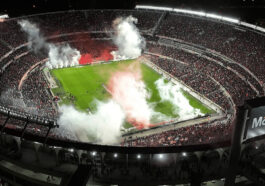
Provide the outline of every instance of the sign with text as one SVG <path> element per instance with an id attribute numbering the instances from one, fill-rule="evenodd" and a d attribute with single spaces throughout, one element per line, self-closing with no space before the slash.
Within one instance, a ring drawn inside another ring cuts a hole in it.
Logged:
<path id="1" fill-rule="evenodd" d="M 249 117 L 246 123 L 246 139 L 253 138 L 258 136 L 263 135 L 265 134 L 265 106 L 260 106 L 262 107 L 257 107 L 250 110 Z"/>

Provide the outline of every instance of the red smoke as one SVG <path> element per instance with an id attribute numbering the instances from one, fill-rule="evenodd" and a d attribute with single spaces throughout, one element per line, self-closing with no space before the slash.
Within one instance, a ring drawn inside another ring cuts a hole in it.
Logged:
<path id="1" fill-rule="evenodd" d="M 109 80 L 107 88 L 110 93 L 115 101 L 120 105 L 125 112 L 127 121 L 133 125 L 138 129 L 149 128 L 155 125 L 150 124 L 151 114 L 152 116 L 152 111 L 149 106 L 146 100 L 147 98 L 145 89 L 145 85 L 141 79 L 141 72 L 130 69 L 131 70 L 127 70 L 114 73 Z"/>
<path id="2" fill-rule="evenodd" d="M 113 60 L 113 56 L 112 56 L 111 52 L 116 50 L 116 48 L 110 41 L 106 40 L 98 40 L 91 38 L 90 33 L 82 33 L 80 34 L 63 36 L 59 38 L 54 38 L 50 40 L 53 42 L 70 41 L 74 41 L 69 43 L 72 47 L 77 49 L 82 54 L 80 60 L 79 59 L 79 64 L 89 64 L 93 62 L 102 61 L 106 61 Z M 59 32 L 55 33 L 59 35 Z"/>
<path id="3" fill-rule="evenodd" d="M 88 53 L 82 54 L 80 60 L 79 59 L 79 64 L 83 65 L 86 64 L 91 64 L 93 62 L 102 61 L 106 61 L 113 60 L 113 56 L 111 55 L 109 50 L 105 49 L 106 50 L 102 50 L 100 54 L 99 55 L 99 56 L 92 55 L 95 53 Z"/>

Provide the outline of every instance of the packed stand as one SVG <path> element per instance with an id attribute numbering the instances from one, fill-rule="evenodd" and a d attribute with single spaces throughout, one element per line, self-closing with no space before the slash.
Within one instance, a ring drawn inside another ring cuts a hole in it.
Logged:
<path id="1" fill-rule="evenodd" d="M 35 109 L 38 114 L 38 115 L 48 117 L 53 119 L 56 115 L 56 111 L 53 105 L 52 97 L 49 92 L 48 90 L 49 86 L 47 82 L 45 80 L 39 67 L 36 67 L 36 69 L 28 75 L 28 77 L 25 81 L 22 87 L 22 92 L 24 101 L 27 106 L 27 107 L 31 107 Z"/>
<path id="2" fill-rule="evenodd" d="M 113 31 L 112 26 L 113 21 L 117 18 L 122 17 L 127 17 L 131 15 L 138 19 L 137 27 L 143 31 L 149 30 L 153 28 L 160 17 L 161 13 L 160 12 L 148 11 L 124 10 L 126 11 L 120 10 L 91 10 L 89 11 L 70 11 L 66 13 L 64 12 L 44 14 L 37 16 L 30 16 L 26 18 L 33 22 L 37 23 L 38 25 L 45 34 L 46 35 L 55 35 L 75 32 L 94 31 Z M 68 26 L 71 25 L 71 27 Z"/>
<path id="3" fill-rule="evenodd" d="M 166 56 L 168 56 L 174 59 L 179 60 L 187 64 L 186 66 L 173 60 L 164 59 L 157 57 L 152 58 L 153 62 L 161 68 L 182 80 L 183 81 L 197 91 L 206 96 L 215 90 L 219 89 L 216 85 L 213 87 L 209 85 L 215 85 L 211 81 L 209 77 L 213 78 L 221 84 L 229 92 L 237 106 L 243 104 L 244 100 L 253 98 L 257 95 L 250 85 L 240 78 L 237 74 L 218 64 L 200 56 L 186 52 L 182 50 L 176 49 L 171 47 L 167 47 L 159 45 L 157 46 L 150 44 L 148 50 L 151 52 L 160 54 Z M 182 65 L 182 71 L 178 70 Z M 208 89 L 212 89 L 208 91 Z"/>
<path id="4" fill-rule="evenodd" d="M 124 146 L 148 146 L 152 147 L 157 146 L 178 146 L 189 145 L 206 144 L 210 144 L 225 141 L 230 139 L 231 131 L 231 127 L 230 122 L 224 123 L 221 121 L 217 121 L 209 123 L 208 122 L 180 128 L 159 133 L 143 137 L 135 137 L 137 138 L 132 140 L 128 139 L 121 144 Z"/>
<path id="5" fill-rule="evenodd" d="M 4 44 L 2 40 L 0 40 L 0 58 L 5 54 L 10 51 L 10 48 L 9 48 Z"/>
<path id="6" fill-rule="evenodd" d="M 151 59 L 153 63 L 169 73 L 174 76 L 181 80 L 192 88 L 208 98 L 226 110 L 230 109 L 232 107 L 231 106 L 228 100 L 221 91 L 219 87 L 210 79 L 201 74 L 200 74 L 187 66 L 180 63 L 178 63 L 172 60 L 159 58 L 160 57 L 152 57 Z M 215 94 L 218 93 L 217 95 Z"/>
<path id="7" fill-rule="evenodd" d="M 245 66 L 252 72 L 264 83 L 265 81 L 265 77 L 264 73 L 265 65 L 264 57 L 263 57 L 265 45 L 265 40 L 264 36 L 248 30 L 236 29 L 232 25 L 212 21 L 205 19 L 179 15 L 170 13 L 163 22 L 158 30 L 158 35 L 166 36 L 172 38 L 180 39 L 186 42 L 197 44 L 216 51 L 235 60 L 237 62 Z"/>
<path id="8" fill-rule="evenodd" d="M 9 20 L 11 21 L 6 21 L 1 23 L 0 30 L 0 40 L 4 41 L 7 44 L 11 47 L 15 48 L 27 42 L 27 38 L 26 36 L 20 28 L 20 26 L 18 25 L 16 20 Z"/>

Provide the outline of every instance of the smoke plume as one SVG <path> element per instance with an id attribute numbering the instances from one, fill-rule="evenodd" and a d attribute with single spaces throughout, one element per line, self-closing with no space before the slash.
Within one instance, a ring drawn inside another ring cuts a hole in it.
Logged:
<path id="1" fill-rule="evenodd" d="M 171 82 L 165 82 L 165 79 L 163 78 L 159 78 L 155 83 L 160 95 L 162 101 L 168 101 L 172 103 L 174 107 L 175 110 L 173 111 L 178 114 L 179 114 L 179 120 L 183 120 L 193 118 L 199 115 L 203 115 L 205 114 L 201 113 L 199 109 L 196 109 L 192 107 L 189 103 L 189 100 L 184 96 L 182 91 L 181 90 L 181 86 L 178 84 L 174 84 Z"/>
<path id="2" fill-rule="evenodd" d="M 111 93 L 112 97 L 122 108 L 126 114 L 126 118 L 128 122 L 132 123 L 135 127 L 140 128 L 146 128 L 150 126 L 150 120 L 154 111 L 153 110 L 148 103 L 147 100 L 150 96 L 147 90 L 143 81 L 142 80 L 141 71 L 138 63 L 137 62 L 129 66 L 131 68 L 126 70 L 117 72 L 113 74 L 109 81 L 108 86 L 109 92 Z"/>
<path id="3" fill-rule="evenodd" d="M 29 49 L 35 50 L 34 51 L 35 53 L 46 47 L 47 44 L 44 38 L 40 32 L 40 30 L 36 24 L 32 23 L 27 20 L 19 20 L 18 23 L 23 31 L 26 33 L 27 33 L 28 39 L 28 45 Z"/>
<path id="4" fill-rule="evenodd" d="M 48 44 L 48 52 L 49 60 L 46 64 L 47 67 L 51 69 L 54 68 L 60 68 L 72 66 L 75 66 L 79 64 L 79 60 L 81 57 L 80 52 L 76 49 L 71 48 L 68 44 L 63 46 L 57 46 L 53 44 Z"/>
<path id="5" fill-rule="evenodd" d="M 60 116 L 58 122 L 61 127 L 65 128 L 74 133 L 80 141 L 87 142 L 95 142 L 105 144 L 118 144 L 120 141 L 119 137 L 121 136 L 121 128 L 124 122 L 125 116 L 124 112 L 118 104 L 114 100 L 110 100 L 107 102 L 103 102 L 97 101 L 97 112 L 91 115 L 83 112 L 77 111 L 74 107 L 70 106 L 63 106 L 59 108 Z"/>
<path id="6" fill-rule="evenodd" d="M 96 113 L 88 114 L 77 110 L 72 106 L 63 106 L 59 108 L 60 116 L 58 122 L 60 126 L 74 133 L 79 140 L 86 142 L 95 142 L 105 144 L 117 144 L 120 142 L 121 130 L 125 121 L 128 121 L 138 128 L 146 128 L 150 126 L 150 120 L 154 112 L 147 101 L 149 94 L 146 89 L 144 82 L 142 80 L 141 72 L 139 67 L 139 63 L 134 63 L 126 69 L 113 73 L 106 87 L 104 84 L 105 89 L 112 95 L 107 102 L 96 101 L 97 109 Z"/>
<path id="7" fill-rule="evenodd" d="M 27 20 L 22 20 L 18 21 L 18 23 L 21 27 L 22 31 L 23 31 L 27 34 L 28 38 L 28 43 L 29 41 L 28 47 L 36 53 L 40 52 L 43 50 L 47 52 L 48 54 L 49 59 L 47 63 L 46 64 L 48 68 L 60 68 L 65 67 L 74 66 L 79 64 L 79 60 L 81 56 L 79 51 L 78 50 L 71 47 L 68 44 L 64 45 L 55 45 L 46 41 L 45 40 L 44 36 L 41 34 L 40 30 L 36 24 L 32 23 Z"/>
<path id="8" fill-rule="evenodd" d="M 129 58 L 136 58 L 140 56 L 142 52 L 142 51 L 145 47 L 145 40 L 140 34 L 138 29 L 135 24 L 139 21 L 135 18 L 131 16 L 124 18 L 118 18 L 113 21 L 113 26 L 115 33 L 112 38 L 114 44 L 118 47 L 118 51 L 114 52 L 113 51 L 114 58 L 126 59 Z"/>

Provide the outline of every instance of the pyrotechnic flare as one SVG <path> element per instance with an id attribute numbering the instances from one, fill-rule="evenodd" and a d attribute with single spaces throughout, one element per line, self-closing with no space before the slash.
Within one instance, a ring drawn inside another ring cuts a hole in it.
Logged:
<path id="1" fill-rule="evenodd" d="M 49 44 L 48 46 L 49 50 L 48 54 L 49 56 L 49 60 L 46 64 L 50 69 L 53 68 L 59 68 L 75 66 L 79 64 L 79 60 L 81 56 L 79 51 L 76 49 L 71 48 L 68 44 L 64 46 L 57 46 L 53 44 Z"/>
<path id="2" fill-rule="evenodd" d="M 46 43 L 45 39 L 40 32 L 40 30 L 36 24 L 32 23 L 27 20 L 19 20 L 18 23 L 23 31 L 27 34 L 28 38 L 28 48 L 34 50 L 35 53 L 39 52 L 42 49 L 47 47 L 47 43 Z"/>
<path id="3" fill-rule="evenodd" d="M 112 100 L 107 101 L 109 102 L 97 102 L 97 112 L 90 115 L 86 113 L 78 111 L 74 107 L 70 106 L 63 106 L 59 108 L 60 116 L 58 122 L 60 126 L 67 129 L 75 134 L 80 141 L 87 142 L 96 142 L 104 144 L 119 144 L 119 139 L 121 135 L 121 128 L 124 122 L 125 116 L 124 112 L 118 104 Z"/>
<path id="4" fill-rule="evenodd" d="M 58 45 L 58 46 L 51 43 L 47 42 L 40 32 L 40 30 L 37 26 L 36 24 L 32 23 L 27 20 L 22 20 L 18 21 L 18 23 L 21 27 L 21 28 L 28 36 L 28 43 L 29 41 L 28 47 L 31 49 L 36 53 L 40 52 L 42 50 L 47 51 L 49 59 L 49 60 L 46 64 L 48 68 L 60 68 L 78 65 L 79 64 L 79 60 L 81 56 L 79 51 L 76 49 L 69 46 L 68 44 L 64 45 Z"/>
<path id="5" fill-rule="evenodd" d="M 150 127 L 150 120 L 152 116 L 153 110 L 149 105 L 147 101 L 150 95 L 147 91 L 144 83 L 142 80 L 141 71 L 139 66 L 139 62 L 136 62 L 130 65 L 128 69 L 114 73 L 110 79 L 108 85 L 108 91 L 110 91 L 113 99 L 120 105 L 126 114 L 126 119 L 136 127 L 140 129 L 142 128 L 146 128 Z"/>
<path id="6" fill-rule="evenodd" d="M 124 18 L 118 18 L 113 21 L 113 26 L 115 33 L 112 37 L 114 44 L 118 47 L 118 51 L 116 51 L 112 53 L 114 55 L 114 59 L 121 59 L 136 58 L 140 56 L 142 52 L 142 51 L 145 47 L 145 39 L 141 36 L 139 31 L 135 24 L 137 24 L 138 19 L 131 16 Z"/>
<path id="7" fill-rule="evenodd" d="M 164 78 L 159 78 L 155 83 L 156 86 L 162 101 L 169 101 L 173 105 L 175 110 L 174 111 L 176 114 L 177 112 L 179 116 L 178 120 L 183 120 L 193 118 L 199 115 L 203 115 L 205 114 L 201 113 L 199 109 L 196 109 L 191 106 L 188 99 L 185 97 L 181 90 L 181 88 L 180 84 L 173 84 L 172 82 L 168 82 L 166 83 Z"/>

